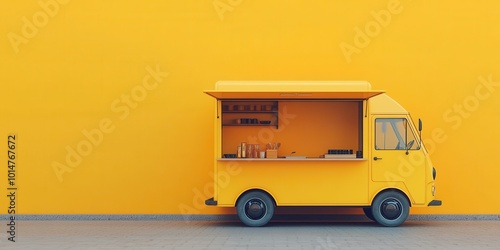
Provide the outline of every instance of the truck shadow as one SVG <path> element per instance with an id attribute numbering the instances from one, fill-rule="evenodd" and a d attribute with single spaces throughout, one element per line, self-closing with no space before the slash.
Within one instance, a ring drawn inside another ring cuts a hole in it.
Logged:
<path id="1" fill-rule="evenodd" d="M 387 228 L 369 219 L 363 215 L 317 215 L 319 214 L 312 215 L 308 214 L 292 215 L 275 215 L 273 218 L 265 227 L 300 227 L 309 226 L 318 227 L 329 227 L 333 226 L 340 227 L 362 227 Z M 230 227 L 247 227 L 236 218 L 233 220 L 217 222 L 217 226 Z M 416 227 L 429 226 L 430 221 L 416 221 L 408 220 L 399 227 L 409 228 L 410 227 Z"/>
<path id="2" fill-rule="evenodd" d="M 389 227 L 385 227 L 373 221 L 366 219 L 368 220 L 354 221 L 331 220 L 319 221 L 314 221 L 292 220 L 271 220 L 267 227 L 300 227 L 304 226 L 323 227 L 362 227 L 385 228 L 391 228 Z M 424 227 L 429 225 L 429 223 L 418 221 L 407 221 L 400 226 L 394 228 L 405 228 L 420 227 Z"/>

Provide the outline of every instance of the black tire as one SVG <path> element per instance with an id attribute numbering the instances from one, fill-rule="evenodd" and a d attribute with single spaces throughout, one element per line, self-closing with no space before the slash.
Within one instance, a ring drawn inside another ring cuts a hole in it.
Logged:
<path id="1" fill-rule="evenodd" d="M 274 212 L 274 203 L 270 196 L 262 192 L 258 191 L 251 191 L 241 196 L 236 205 L 237 210 L 237 214 L 241 222 L 248 226 L 254 227 L 258 227 L 266 225 L 270 221 L 273 216 Z"/>
<path id="2" fill-rule="evenodd" d="M 375 219 L 373 215 L 371 207 L 364 207 L 363 210 L 364 213 L 370 220 L 375 221 Z"/>
<path id="3" fill-rule="evenodd" d="M 381 225 L 389 227 L 395 227 L 400 225 L 405 222 L 408 217 L 409 213 L 409 203 L 405 195 L 395 191 L 386 191 L 379 194 L 374 200 L 372 204 L 371 210 L 375 221 Z"/>

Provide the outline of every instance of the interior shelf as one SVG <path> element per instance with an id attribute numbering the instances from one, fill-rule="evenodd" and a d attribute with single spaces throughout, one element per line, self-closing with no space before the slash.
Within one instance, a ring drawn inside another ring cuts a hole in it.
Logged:
<path id="1" fill-rule="evenodd" d="M 222 126 L 248 127 L 249 126 L 272 126 L 278 128 L 278 101 L 264 101 L 242 100 L 230 100 L 221 102 L 222 108 Z M 267 121 L 267 124 L 259 123 L 262 121 Z"/>

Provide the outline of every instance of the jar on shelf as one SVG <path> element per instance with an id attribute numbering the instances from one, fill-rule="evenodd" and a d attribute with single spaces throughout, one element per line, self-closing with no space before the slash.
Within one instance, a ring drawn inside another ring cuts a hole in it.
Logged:
<path id="1" fill-rule="evenodd" d="M 241 158 L 247 158 L 247 146 L 246 142 L 242 142 L 241 145 Z"/>
<path id="2" fill-rule="evenodd" d="M 252 144 L 248 144 L 247 147 L 247 152 L 246 154 L 247 158 L 253 158 L 254 145 Z"/>
<path id="3" fill-rule="evenodd" d="M 252 158 L 259 158 L 260 145 L 259 144 L 255 144 L 253 148 Z"/>

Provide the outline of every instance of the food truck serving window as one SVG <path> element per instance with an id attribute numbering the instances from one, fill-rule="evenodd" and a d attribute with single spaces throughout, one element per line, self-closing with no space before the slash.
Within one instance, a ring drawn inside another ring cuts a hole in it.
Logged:
<path id="1" fill-rule="evenodd" d="M 375 149 L 380 150 L 395 150 L 418 149 L 418 143 L 415 143 L 416 139 L 414 134 L 410 128 L 409 128 L 407 119 L 403 118 L 379 118 L 375 120 Z"/>

